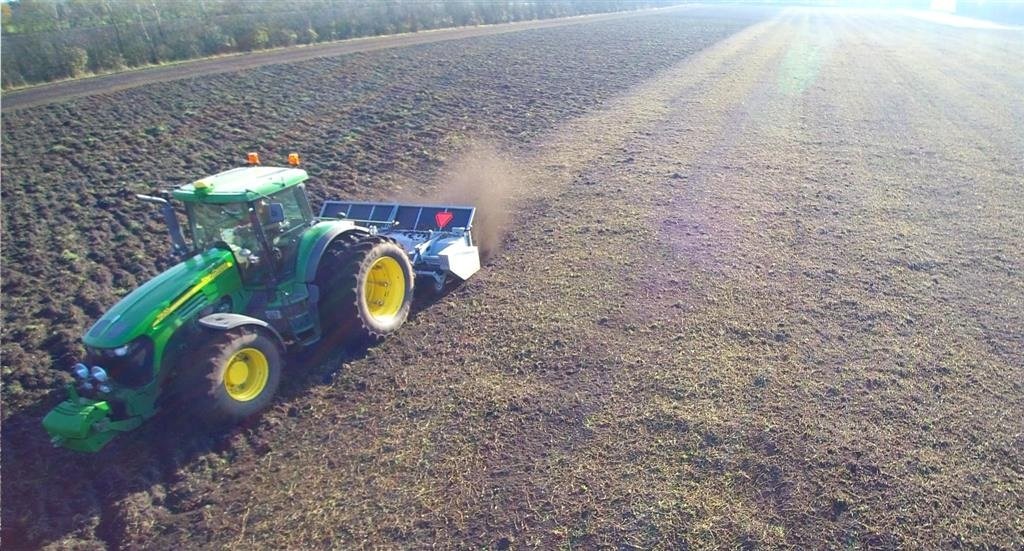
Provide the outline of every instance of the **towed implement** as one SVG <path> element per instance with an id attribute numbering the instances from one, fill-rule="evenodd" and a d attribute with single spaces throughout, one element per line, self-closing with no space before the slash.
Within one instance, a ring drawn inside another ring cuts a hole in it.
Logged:
<path id="1" fill-rule="evenodd" d="M 232 169 L 174 189 L 164 197 L 137 196 L 143 201 L 159 205 L 170 233 L 172 250 L 179 262 L 122 298 L 88 330 L 82 339 L 88 354 L 71 369 L 76 380 L 67 387 L 68 397 L 46 415 L 42 422 L 54 445 L 95 453 L 118 434 L 135 429 L 168 403 L 184 408 L 209 427 L 229 426 L 269 406 L 281 379 L 285 353 L 318 343 L 325 337 L 371 344 L 395 332 L 407 319 L 415 286 L 439 292 L 450 280 L 465 280 L 481 268 L 471 232 L 475 208 L 466 206 L 326 201 L 315 216 L 305 193 L 306 171 L 296 168 L 298 156 L 289 156 L 290 167 L 265 167 L 250 153 L 250 166 Z M 190 242 L 185 241 L 173 201 L 183 203 Z"/>

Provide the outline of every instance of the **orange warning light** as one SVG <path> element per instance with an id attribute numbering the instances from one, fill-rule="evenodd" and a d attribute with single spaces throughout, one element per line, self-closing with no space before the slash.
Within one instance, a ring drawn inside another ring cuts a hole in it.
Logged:
<path id="1" fill-rule="evenodd" d="M 260 163 L 259 157 L 258 153 L 254 152 L 249 152 L 247 156 L 248 163 L 251 165 L 259 165 Z"/>
<path id="2" fill-rule="evenodd" d="M 288 156 L 288 161 L 289 165 L 294 166 L 298 166 L 300 161 L 299 156 L 297 153 L 290 153 Z"/>

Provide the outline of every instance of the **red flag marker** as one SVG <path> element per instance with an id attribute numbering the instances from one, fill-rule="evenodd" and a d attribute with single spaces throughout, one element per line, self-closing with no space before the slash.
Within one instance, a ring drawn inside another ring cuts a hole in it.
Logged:
<path id="1" fill-rule="evenodd" d="M 439 229 L 443 229 L 447 224 L 451 222 L 454 217 L 453 213 L 447 212 L 439 212 L 435 214 L 435 220 Z"/>

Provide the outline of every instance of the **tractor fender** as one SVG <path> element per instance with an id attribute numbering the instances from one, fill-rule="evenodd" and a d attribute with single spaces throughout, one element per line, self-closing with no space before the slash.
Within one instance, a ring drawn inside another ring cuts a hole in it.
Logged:
<path id="1" fill-rule="evenodd" d="M 325 252 L 330 244 L 338 237 L 346 233 L 355 232 L 362 234 L 366 234 L 366 230 L 349 225 L 342 225 L 330 229 L 319 237 L 311 248 L 304 265 L 304 271 L 300 276 L 299 280 L 306 283 L 311 283 L 315 278 L 319 264 Z"/>
<path id="2" fill-rule="evenodd" d="M 232 313 L 214 313 L 206 316 L 198 320 L 199 325 L 211 329 L 219 331 L 227 331 L 239 327 L 247 325 L 253 325 L 265 329 L 272 334 L 281 346 L 281 350 L 285 350 L 286 346 L 284 341 L 278 331 L 265 321 L 240 314 Z"/>

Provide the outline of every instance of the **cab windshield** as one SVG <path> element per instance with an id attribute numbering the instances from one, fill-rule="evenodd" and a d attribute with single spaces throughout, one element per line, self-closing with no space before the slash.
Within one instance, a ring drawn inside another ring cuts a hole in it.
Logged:
<path id="1" fill-rule="evenodd" d="M 187 208 L 193 243 L 196 250 L 207 250 L 219 242 L 223 242 L 232 247 L 243 249 L 255 249 L 257 245 L 256 237 L 252 229 L 249 213 L 249 206 L 245 203 L 210 204 L 206 203 L 188 203 Z"/>

